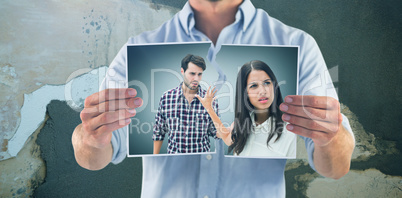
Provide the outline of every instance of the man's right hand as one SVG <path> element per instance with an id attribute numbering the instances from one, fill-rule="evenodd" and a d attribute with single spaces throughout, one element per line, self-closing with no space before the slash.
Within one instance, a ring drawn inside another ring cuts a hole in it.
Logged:
<path id="1" fill-rule="evenodd" d="M 81 112 L 80 116 L 83 124 L 78 125 L 74 131 L 72 138 L 73 145 L 77 162 L 79 164 L 83 167 L 92 170 L 103 169 L 111 160 L 113 149 L 111 145 L 112 132 L 129 124 L 131 120 L 130 117 L 134 117 L 136 113 L 135 108 L 142 106 L 142 98 L 135 97 L 137 94 L 136 90 L 131 88 L 123 88 L 121 89 L 107 89 L 94 94 L 86 98 L 84 108 Z"/>

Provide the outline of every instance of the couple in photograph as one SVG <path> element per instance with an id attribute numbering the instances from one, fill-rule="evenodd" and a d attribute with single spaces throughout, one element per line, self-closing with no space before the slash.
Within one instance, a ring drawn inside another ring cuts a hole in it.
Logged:
<path id="1" fill-rule="evenodd" d="M 282 113 L 279 109 L 279 105 L 284 101 L 276 78 L 270 67 L 264 62 L 256 60 L 245 63 L 237 74 L 234 121 L 230 127 L 225 127 L 219 117 L 218 103 L 215 97 L 217 89 L 209 87 L 207 91 L 200 87 L 203 71 L 207 68 L 204 59 L 195 55 L 189 54 L 181 61 L 181 72 L 183 79 L 179 86 L 164 93 L 161 98 L 156 116 L 153 135 L 154 147 L 154 154 L 159 154 L 165 135 L 168 134 L 168 141 L 167 154 L 210 152 L 210 144 L 209 137 L 221 138 L 229 148 L 229 152 L 236 156 L 253 157 L 296 157 L 296 141 L 295 134 L 286 130 L 286 124 L 282 119 Z"/>

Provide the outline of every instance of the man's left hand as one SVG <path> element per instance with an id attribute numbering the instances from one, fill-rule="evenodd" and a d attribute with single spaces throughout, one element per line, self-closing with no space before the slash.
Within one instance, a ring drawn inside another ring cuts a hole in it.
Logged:
<path id="1" fill-rule="evenodd" d="M 340 103 L 335 99 L 330 97 L 320 96 L 292 95 L 285 97 L 285 102 L 280 105 L 280 110 L 284 112 L 282 119 L 290 124 L 287 125 L 287 130 L 299 135 L 310 138 L 313 140 L 316 146 L 325 146 L 329 144 L 337 134 L 342 127 L 342 116 L 340 112 Z"/>

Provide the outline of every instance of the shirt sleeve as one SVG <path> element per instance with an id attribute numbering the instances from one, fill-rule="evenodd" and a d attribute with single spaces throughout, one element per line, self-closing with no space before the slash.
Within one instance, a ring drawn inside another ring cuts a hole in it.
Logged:
<path id="1" fill-rule="evenodd" d="M 209 124 L 208 128 L 209 136 L 211 136 L 216 139 L 218 138 L 217 135 L 217 129 L 216 129 L 211 117 L 209 115 Z M 213 109 L 219 118 L 220 118 L 218 103 L 218 101 L 216 98 L 213 102 Z"/>
<path id="2" fill-rule="evenodd" d="M 158 110 L 156 115 L 155 118 L 155 124 L 153 128 L 153 135 L 152 137 L 153 141 L 160 141 L 164 140 L 164 137 L 167 131 L 168 131 L 167 127 L 166 120 L 165 116 L 164 116 L 162 111 L 165 99 L 165 93 L 161 98 L 159 104 Z"/>

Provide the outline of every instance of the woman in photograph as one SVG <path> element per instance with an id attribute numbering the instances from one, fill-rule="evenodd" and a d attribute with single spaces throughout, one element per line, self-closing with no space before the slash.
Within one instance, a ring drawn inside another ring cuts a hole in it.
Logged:
<path id="1" fill-rule="evenodd" d="M 279 109 L 279 105 L 283 102 L 283 100 L 277 79 L 268 65 L 262 61 L 254 60 L 243 65 L 238 74 L 236 84 L 235 113 L 235 120 L 229 128 L 224 127 L 221 121 L 213 109 L 211 105 L 217 90 L 209 88 L 204 98 L 198 97 L 205 109 L 206 108 L 214 123 L 217 130 L 217 136 L 222 139 L 229 148 L 229 153 L 233 152 L 233 154 L 237 156 L 262 157 L 296 157 L 296 139 L 294 133 L 288 132 L 285 127 L 286 123 L 282 119 L 282 113 Z"/>

